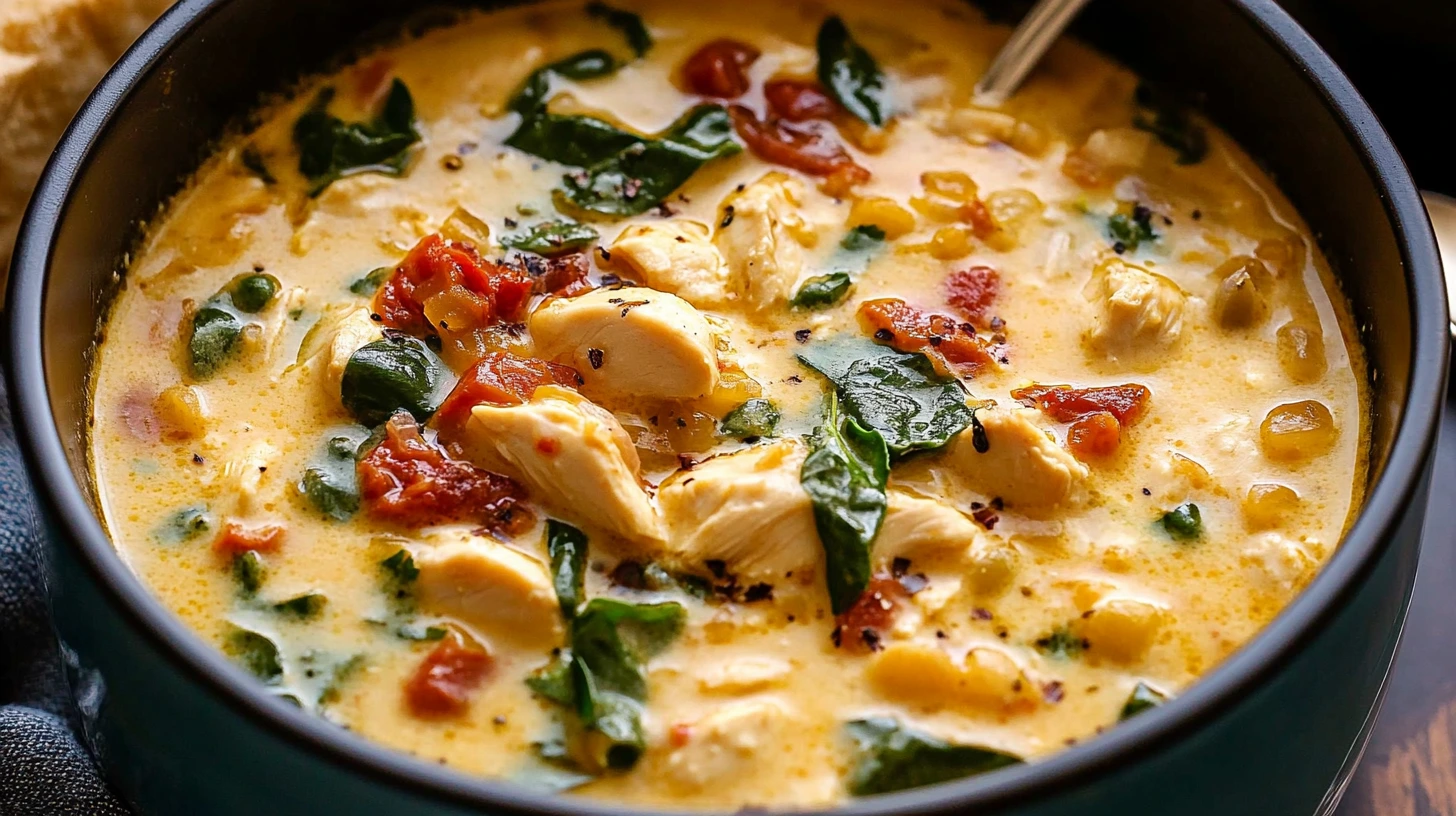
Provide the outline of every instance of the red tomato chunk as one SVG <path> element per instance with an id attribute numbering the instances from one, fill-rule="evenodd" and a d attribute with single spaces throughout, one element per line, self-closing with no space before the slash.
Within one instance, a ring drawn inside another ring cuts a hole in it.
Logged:
<path id="1" fill-rule="evenodd" d="M 909 305 L 901 300 L 888 298 L 865 301 L 859 309 L 860 320 L 876 340 L 901 351 L 927 353 L 942 360 L 951 367 L 971 375 L 998 364 L 991 345 L 977 334 L 970 324 L 957 322 L 952 316 L 930 313 Z"/>
<path id="2" fill-rule="evenodd" d="M 692 93 L 719 98 L 736 98 L 749 90 L 750 82 L 745 70 L 761 55 L 753 46 L 729 39 L 719 39 L 706 44 L 691 56 L 683 66 L 683 77 L 685 85 Z"/>
<path id="3" fill-rule="evenodd" d="M 505 352 L 492 352 L 483 357 L 464 373 L 455 387 L 443 402 L 436 415 L 442 424 L 453 424 L 465 421 L 472 407 L 478 404 L 511 405 L 521 404 L 529 400 L 536 389 L 543 385 L 556 384 L 573 388 L 579 387 L 582 381 L 580 375 L 570 367 L 532 358 L 524 358 Z"/>
<path id="4" fill-rule="evenodd" d="M 1121 385 L 1077 388 L 1067 385 L 1035 385 L 1012 391 L 1012 397 L 1040 409 L 1049 417 L 1058 422 L 1070 422 L 1100 412 L 1108 412 L 1125 428 L 1141 417 L 1151 396 L 1149 388 L 1138 384 Z"/>
<path id="5" fill-rule="evenodd" d="M 867 169 L 857 164 L 842 146 L 825 132 L 831 127 L 819 122 L 796 124 L 777 119 L 766 122 L 760 120 L 747 108 L 735 105 L 730 110 L 736 131 L 754 153 L 766 161 L 795 169 L 810 175 L 833 179 L 836 187 L 846 188 L 869 180 L 870 174 Z"/>
<path id="6" fill-rule="evenodd" d="M 525 498 L 525 490 L 511 479 L 478 468 L 468 462 L 451 458 L 439 444 L 424 437 L 418 424 L 407 413 L 399 412 L 386 423 L 384 439 L 359 462 L 358 469 L 361 497 L 371 515 L 407 526 L 417 527 L 454 521 L 476 521 L 490 531 L 514 531 L 529 519 L 521 503 Z"/>
<path id="7" fill-rule="evenodd" d="M 763 90 L 770 111 L 777 117 L 794 122 L 800 122 L 816 119 L 828 120 L 839 110 L 836 104 L 815 82 L 805 80 L 777 79 L 765 83 Z"/>
<path id="8" fill-rule="evenodd" d="M 464 643 L 458 636 L 453 635 L 440 643 L 423 661 L 405 685 L 405 696 L 410 711 L 418 717 L 447 717 L 461 714 L 468 708 L 470 696 L 483 683 L 493 665 L 491 657 L 486 651 Z"/>
<path id="9" fill-rule="evenodd" d="M 1000 281 L 998 272 L 994 268 L 983 266 L 976 266 L 967 269 L 954 271 L 947 277 L 944 288 L 948 304 L 958 310 L 973 322 L 979 325 L 985 325 L 989 310 L 999 292 Z"/>
<path id="10" fill-rule="evenodd" d="M 474 246 L 447 240 L 433 233 L 414 247 L 376 294 L 373 306 L 383 325 L 421 336 L 435 328 L 460 331 L 487 326 L 500 321 L 516 321 L 522 318 L 534 285 L 525 271 L 517 266 L 497 264 L 484 260 Z"/>
<path id="11" fill-rule="evenodd" d="M 279 525 L 265 525 L 257 527 L 245 527 L 237 522 L 228 521 L 213 544 L 214 551 L 229 558 L 251 551 L 269 553 L 279 551 L 286 532 L 285 528 Z"/>
<path id="12" fill-rule="evenodd" d="M 876 651 L 880 648 L 883 632 L 891 626 L 900 603 L 908 596 L 898 579 L 888 575 L 877 575 L 871 579 L 866 589 L 851 607 L 836 618 L 835 641 L 840 648 L 855 652 Z"/>

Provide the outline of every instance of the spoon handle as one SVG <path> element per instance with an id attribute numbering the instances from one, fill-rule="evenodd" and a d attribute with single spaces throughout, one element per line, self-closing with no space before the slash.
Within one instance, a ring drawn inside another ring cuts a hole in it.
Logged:
<path id="1" fill-rule="evenodd" d="M 977 104 L 992 107 L 999 105 L 1014 92 L 1088 0 L 1039 0 L 1017 27 L 976 85 L 974 99 Z"/>

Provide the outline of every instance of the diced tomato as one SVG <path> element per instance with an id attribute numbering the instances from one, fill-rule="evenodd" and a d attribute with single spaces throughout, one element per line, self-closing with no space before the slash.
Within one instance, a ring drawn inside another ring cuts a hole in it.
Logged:
<path id="1" fill-rule="evenodd" d="M 687 60 L 683 67 L 683 75 L 686 86 L 692 93 L 719 98 L 735 98 L 746 92 L 750 85 L 746 70 L 760 55 L 759 50 L 750 45 L 730 39 L 720 39 L 705 44 Z"/>
<path id="2" fill-rule="evenodd" d="M 433 325 L 459 331 L 487 326 L 499 321 L 515 321 L 522 317 L 532 290 L 532 283 L 524 269 L 513 265 L 497 264 L 484 260 L 472 245 L 447 240 L 433 233 L 414 247 L 374 298 L 374 311 L 380 315 L 383 325 L 417 335 L 429 333 Z"/>
<path id="3" fill-rule="evenodd" d="M 897 299 L 868 300 L 860 306 L 859 315 L 862 323 L 876 340 L 903 352 L 922 352 L 943 360 L 947 365 L 972 376 L 985 368 L 997 366 L 997 359 L 990 344 L 978 335 L 969 323 L 959 323 L 952 316 L 927 312 Z"/>
<path id="4" fill-rule="evenodd" d="M 568 297 L 580 294 L 592 288 L 588 278 L 590 270 L 590 261 L 586 254 L 579 252 L 552 258 L 537 258 L 533 256 L 523 256 L 523 261 L 526 265 L 527 272 L 535 277 L 536 291 L 545 294 Z"/>
<path id="5" fill-rule="evenodd" d="M 680 748 L 688 744 L 692 735 L 692 726 L 688 723 L 676 723 L 670 728 L 668 737 L 670 746 Z"/>
<path id="6" fill-rule="evenodd" d="M 838 106 L 822 89 L 816 82 L 796 79 L 777 79 L 764 83 L 763 92 L 769 109 L 774 116 L 794 122 L 801 122 L 813 119 L 827 120 L 838 111 Z"/>
<path id="7" fill-rule="evenodd" d="M 881 574 L 873 577 L 864 592 L 848 610 L 836 617 L 835 642 L 838 647 L 851 651 L 878 651 L 883 631 L 892 624 L 898 607 L 908 596 L 898 580 L 891 576 Z"/>
<path id="8" fill-rule="evenodd" d="M 418 717 L 443 717 L 461 714 L 468 708 L 470 696 L 484 681 L 492 668 L 493 660 L 486 651 L 465 643 L 458 635 L 453 635 L 443 641 L 426 656 L 404 687 L 406 701 L 411 712 Z"/>
<path id="9" fill-rule="evenodd" d="M 962 219 L 971 225 L 973 234 L 978 238 L 984 241 L 1000 230 L 1000 226 L 984 203 L 978 198 L 960 208 L 960 214 Z"/>
<path id="10" fill-rule="evenodd" d="M 1120 442 L 1121 426 L 1117 419 L 1110 412 L 1099 412 L 1075 420 L 1068 429 L 1067 446 L 1079 459 L 1100 458 L 1109 456 L 1116 452 Z"/>
<path id="11" fill-rule="evenodd" d="M 251 550 L 264 553 L 275 552 L 280 548 L 287 530 L 281 525 L 267 525 L 250 528 L 229 520 L 224 526 L 213 545 L 214 551 L 230 559 Z"/>
<path id="12" fill-rule="evenodd" d="M 999 293 L 999 274 L 995 269 L 985 266 L 975 266 L 967 269 L 953 271 L 945 281 L 945 291 L 947 302 L 962 313 L 974 323 L 984 326 L 989 308 Z"/>
<path id="13" fill-rule="evenodd" d="M 552 383 L 574 388 L 579 387 L 582 381 L 580 375 L 570 367 L 532 358 L 521 357 L 505 352 L 493 352 L 484 356 L 462 375 L 455 387 L 446 398 L 437 412 L 437 416 L 442 425 L 462 422 L 475 405 L 482 403 L 501 405 L 513 405 L 527 402 L 538 387 Z"/>
<path id="14" fill-rule="evenodd" d="M 794 168 L 810 175 L 836 178 L 846 187 L 869 181 L 870 171 L 855 163 L 844 147 L 823 132 L 830 127 L 823 123 L 792 124 L 781 120 L 761 121 L 749 110 L 741 106 L 733 106 L 730 110 L 737 133 L 759 157 L 772 163 Z"/>
<path id="15" fill-rule="evenodd" d="M 1150 390 L 1145 386 L 1137 384 L 1077 388 L 1067 385 L 1035 385 L 1011 391 L 1013 398 L 1040 409 L 1049 417 L 1058 422 L 1071 422 L 1090 415 L 1103 412 L 1109 413 L 1122 426 L 1128 426 L 1141 417 L 1151 396 Z"/>
<path id="16" fill-rule="evenodd" d="M 509 478 L 480 469 L 468 462 L 450 457 L 439 443 L 424 438 L 419 426 L 408 413 L 399 412 L 386 423 L 384 439 L 360 461 L 357 468 L 361 497 L 371 515 L 407 526 L 418 527 L 454 521 L 476 521 L 488 530 L 509 532 L 519 529 L 529 518 L 521 504 L 525 497 L 525 489 Z"/>

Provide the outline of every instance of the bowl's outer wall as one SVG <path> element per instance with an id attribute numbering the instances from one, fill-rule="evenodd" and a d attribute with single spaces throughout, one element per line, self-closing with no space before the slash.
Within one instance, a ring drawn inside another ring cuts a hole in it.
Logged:
<path id="1" fill-rule="evenodd" d="M 179 186 L 236 113 L 303 72 L 321 67 L 370 22 L 398 13 L 392 0 L 224 0 L 187 23 L 208 0 L 186 0 L 158 25 L 191 30 L 157 58 L 98 136 L 61 217 L 45 289 L 43 346 L 46 383 L 26 381 L 23 366 L 10 393 L 49 388 L 50 405 L 76 479 L 85 484 L 85 383 L 92 328 L 115 285 L 114 273 L 136 230 Z M 381 753 L 371 746 L 349 746 L 346 760 L 319 752 L 306 737 L 289 736 L 271 719 L 229 696 L 138 622 L 139 592 L 105 587 L 96 569 L 66 532 L 63 506 L 41 491 L 53 531 L 50 557 L 57 624 L 76 661 L 75 674 L 95 744 L 118 788 L 148 815 L 480 813 L 462 803 L 489 783 L 459 780 L 432 790 L 349 764 Z M 897 801 L 905 813 L 959 812 L 974 800 L 976 813 L 1051 816 L 1133 814 L 1306 816 L 1324 801 L 1377 700 L 1409 597 L 1428 482 L 1423 479 L 1378 561 L 1320 629 L 1265 682 L 1234 699 L 1216 720 L 1189 725 L 1181 741 L 1153 743 L 1096 774 L 1070 774 L 1030 796 L 976 793 L 949 799 L 949 788 L 919 792 Z M 1151 76 L 1206 94 L 1208 111 L 1269 166 L 1319 235 L 1354 304 L 1375 372 L 1372 448 L 1378 469 L 1388 455 L 1410 382 L 1414 308 L 1391 218 L 1363 160 L 1313 82 L 1271 44 L 1270 34 L 1230 1 L 1198 0 L 1173 5 L 1152 0 L 1094 3 L 1083 30 L 1103 47 Z M 1072 749 L 1042 766 L 1044 771 L 1107 753 L 1105 739 Z M 1147 735 L 1167 710 L 1142 716 L 1122 732 Z M 1022 768 L 993 776 L 1006 781 L 1042 771 Z M 101 94 L 121 95 L 124 82 L 106 82 Z M 450 779 L 436 769 L 424 769 L 415 778 Z M 1429 475 L 1429 446 L 1414 467 Z M 88 116 L 104 116 L 104 105 L 88 108 Z M 499 801 L 530 804 L 507 793 Z"/>

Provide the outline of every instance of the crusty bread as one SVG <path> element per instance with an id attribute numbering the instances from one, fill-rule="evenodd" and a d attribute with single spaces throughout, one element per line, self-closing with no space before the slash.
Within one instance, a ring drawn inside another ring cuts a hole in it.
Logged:
<path id="1" fill-rule="evenodd" d="M 82 101 L 111 64 L 171 0 L 0 0 L 0 280 L 8 265 L 18 221 L 28 201 L 33 186 L 54 145 Z"/>

